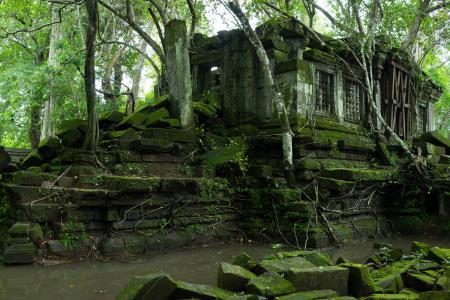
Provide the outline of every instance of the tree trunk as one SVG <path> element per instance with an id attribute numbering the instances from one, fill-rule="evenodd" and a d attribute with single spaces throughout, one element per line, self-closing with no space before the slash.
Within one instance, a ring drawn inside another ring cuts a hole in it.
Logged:
<path id="1" fill-rule="evenodd" d="M 30 109 L 30 122 L 28 136 L 29 134 L 29 142 L 32 149 L 37 149 L 40 141 L 40 129 L 39 125 L 40 119 L 41 110 L 39 106 L 33 105 Z"/>
<path id="2" fill-rule="evenodd" d="M 132 81 L 132 85 L 131 92 L 133 96 L 133 98 L 135 101 L 138 97 L 140 86 L 140 85 L 145 58 L 143 55 L 139 55 L 138 60 L 138 61 L 134 70 L 133 69 Z M 142 40 L 139 49 L 141 53 L 145 53 L 147 48 L 147 44 L 145 40 Z M 150 25 L 147 29 L 147 32 L 151 31 L 150 30 Z"/>
<path id="3" fill-rule="evenodd" d="M 87 33 L 86 38 L 86 54 L 84 74 L 86 100 L 88 119 L 88 126 L 83 146 L 83 149 L 95 152 L 96 148 L 98 133 L 98 122 L 96 110 L 96 101 L 95 78 L 95 44 L 98 22 L 97 15 L 98 9 L 97 4 L 97 0 L 85 0 L 88 17 Z"/>
<path id="4" fill-rule="evenodd" d="M 113 85 L 114 98 L 115 100 L 112 104 L 112 106 L 114 110 L 118 110 L 119 107 L 118 100 L 120 98 L 122 85 L 123 75 L 123 71 L 121 63 L 121 58 L 119 57 L 114 65 L 113 70 L 114 70 Z"/>
<path id="5" fill-rule="evenodd" d="M 423 21 L 427 15 L 427 9 L 429 8 L 431 0 L 424 0 L 422 1 L 421 2 L 419 9 L 418 7 L 417 13 L 413 22 L 409 28 L 408 33 L 406 37 L 403 41 L 401 45 L 401 49 L 406 50 L 410 50 L 412 47 L 416 39 L 420 29 L 420 27 Z"/>
<path id="6" fill-rule="evenodd" d="M 43 139 L 53 135 L 55 130 L 54 109 L 56 102 L 55 89 L 55 85 L 52 80 L 49 87 L 50 91 L 48 100 L 45 102 L 42 121 L 41 135 L 41 139 Z M 53 5 L 52 12 L 52 22 L 54 22 L 51 27 L 50 41 L 48 63 L 49 67 L 53 70 L 59 67 L 57 44 L 61 37 L 61 23 L 59 23 L 59 16 L 58 9 Z"/>
<path id="7" fill-rule="evenodd" d="M 238 19 L 243 30 L 253 47 L 261 64 L 261 65 L 265 80 L 267 81 L 268 85 L 272 92 L 281 126 L 283 131 L 282 135 L 283 153 L 283 158 L 285 165 L 287 171 L 291 172 L 294 170 L 293 161 L 293 151 L 292 143 L 293 133 L 291 130 L 288 115 L 282 96 L 275 83 L 273 75 L 270 67 L 270 63 L 266 52 L 259 38 L 251 26 L 247 18 L 243 12 L 237 0 L 227 2 L 230 9 Z"/>

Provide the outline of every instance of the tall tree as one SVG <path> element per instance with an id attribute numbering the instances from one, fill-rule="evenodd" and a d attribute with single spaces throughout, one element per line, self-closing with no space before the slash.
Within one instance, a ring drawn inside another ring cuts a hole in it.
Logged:
<path id="1" fill-rule="evenodd" d="M 61 21 L 60 10 L 54 4 L 51 9 L 52 13 L 52 22 L 50 38 L 49 54 L 48 59 L 48 65 L 52 71 L 56 70 L 59 66 L 58 51 L 58 43 L 61 37 Z M 44 105 L 42 121 L 41 134 L 41 139 L 44 139 L 54 134 L 55 128 L 55 123 L 54 108 L 56 104 L 56 95 L 57 93 L 54 82 L 52 79 L 49 86 L 49 96 L 47 100 Z"/>
<path id="2" fill-rule="evenodd" d="M 97 146 L 98 132 L 98 121 L 96 109 L 97 102 L 96 98 L 95 79 L 95 45 L 98 22 L 98 9 L 97 0 L 85 0 L 88 18 L 86 40 L 86 55 L 84 73 L 85 91 L 88 122 L 88 126 L 83 146 L 87 150 L 95 152 Z"/>

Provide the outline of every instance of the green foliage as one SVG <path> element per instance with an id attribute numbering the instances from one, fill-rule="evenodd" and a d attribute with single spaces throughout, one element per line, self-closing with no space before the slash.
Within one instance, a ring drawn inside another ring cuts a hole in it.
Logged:
<path id="1" fill-rule="evenodd" d="M 74 249 L 77 241 L 83 241 L 88 240 L 88 236 L 85 231 L 84 224 L 76 221 L 72 219 L 70 219 L 63 223 L 59 237 L 60 242 L 66 247 L 69 249 Z"/>

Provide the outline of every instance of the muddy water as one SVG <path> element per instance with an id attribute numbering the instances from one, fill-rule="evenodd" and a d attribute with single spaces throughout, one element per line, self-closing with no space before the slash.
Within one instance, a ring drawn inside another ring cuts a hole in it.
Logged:
<path id="1" fill-rule="evenodd" d="M 244 251 L 257 258 L 261 258 L 275 251 L 270 245 L 254 244 L 250 245 L 216 245 L 187 250 L 156 254 L 144 260 L 138 260 L 99 262 L 82 261 L 50 266 L 33 265 L 29 266 L 0 266 L 0 299 L 14 300 L 19 299 L 45 300 L 66 299 L 81 299 L 85 300 L 96 299 L 113 299 L 133 275 L 142 275 L 162 271 L 169 273 L 176 279 L 197 283 L 214 284 L 216 280 L 217 265 L 221 262 L 231 261 L 234 255 Z M 335 258 L 342 256 L 356 262 L 363 261 L 372 253 L 373 241 L 368 241 L 349 244 L 339 249 L 326 250 Z M 408 251 L 413 238 L 403 238 L 387 241 Z M 422 238 L 419 240 L 444 247 L 450 247 L 450 240 L 426 239 Z"/>

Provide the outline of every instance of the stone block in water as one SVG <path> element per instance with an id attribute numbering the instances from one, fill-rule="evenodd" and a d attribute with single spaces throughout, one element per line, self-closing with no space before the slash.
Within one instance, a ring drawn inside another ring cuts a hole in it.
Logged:
<path id="1" fill-rule="evenodd" d="M 334 266 L 327 266 L 325 267 L 295 268 L 290 269 L 286 276 L 286 279 L 293 283 L 293 284 L 298 291 L 320 290 L 327 289 L 336 291 L 341 295 L 347 295 L 349 270 L 345 268 Z"/>
<path id="2" fill-rule="evenodd" d="M 283 278 L 282 276 L 277 273 L 273 272 L 267 272 L 258 277 L 253 279 L 248 282 L 246 290 L 249 293 L 260 295 L 266 297 L 273 297 L 285 295 L 294 293 L 296 290 L 292 283 Z"/>
<path id="3" fill-rule="evenodd" d="M 222 263 L 219 265 L 218 278 L 218 287 L 228 290 L 233 291 L 244 291 L 245 287 L 249 280 L 256 278 L 256 275 L 249 271 L 239 266 L 226 263 Z"/>
<path id="4" fill-rule="evenodd" d="M 125 288 L 123 288 L 116 299 L 117 300 L 135 300 L 139 299 L 144 300 L 164 300 L 169 299 L 174 292 L 176 288 L 177 284 L 170 276 L 164 273 L 156 273 L 156 274 L 141 276 L 135 276 L 128 284 Z"/>
<path id="5" fill-rule="evenodd" d="M 312 291 L 300 292 L 284 296 L 278 297 L 275 299 L 280 300 L 307 300 L 324 299 L 333 298 L 338 296 L 338 295 L 335 291 L 329 290 L 315 290 L 317 291 Z"/>
<path id="6" fill-rule="evenodd" d="M 6 264 L 26 264 L 34 262 L 34 255 L 35 251 L 34 244 L 30 242 L 30 243 L 13 244 L 5 248 L 4 254 L 3 255 L 3 259 Z"/>
<path id="7" fill-rule="evenodd" d="M 429 250 L 428 258 L 436 262 L 441 264 L 445 262 L 445 260 L 446 260 L 450 259 L 450 249 L 442 248 L 438 247 L 434 247 Z"/>

